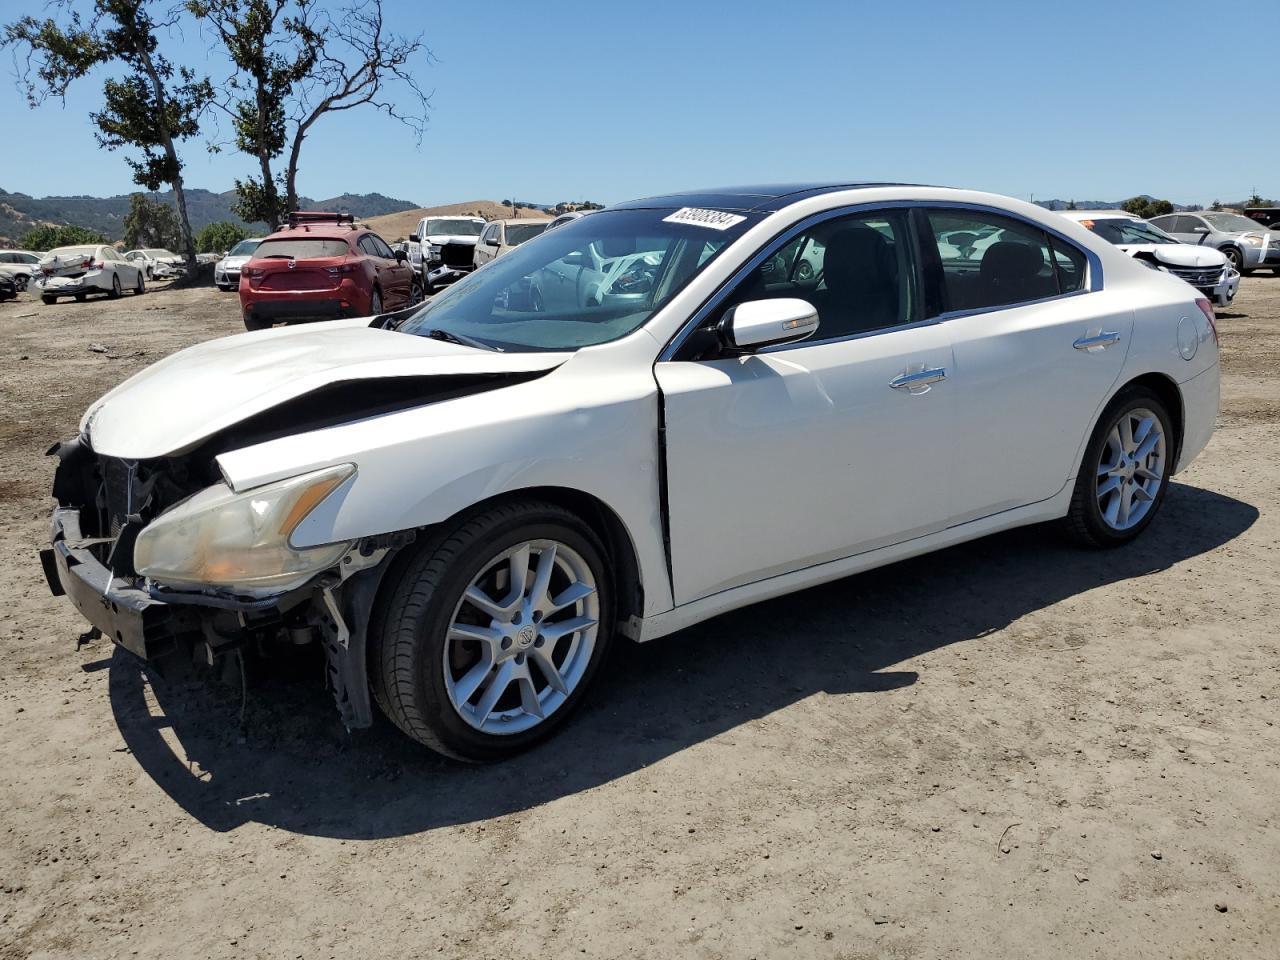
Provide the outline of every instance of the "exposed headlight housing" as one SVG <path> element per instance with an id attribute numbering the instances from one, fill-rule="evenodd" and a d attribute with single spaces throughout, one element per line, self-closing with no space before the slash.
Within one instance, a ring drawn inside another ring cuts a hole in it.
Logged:
<path id="1" fill-rule="evenodd" d="M 1264 244 L 1264 238 L 1262 235 L 1254 234 L 1243 234 L 1240 239 L 1245 243 L 1251 246 L 1260 247 Z"/>
<path id="2" fill-rule="evenodd" d="M 166 511 L 139 533 L 133 552 L 136 572 L 160 583 L 229 589 L 251 594 L 280 593 L 298 586 L 338 561 L 351 545 L 347 542 L 304 548 L 291 546 L 290 537 L 305 517 L 356 473 L 354 464 L 343 464 L 235 494 L 225 483 L 209 487 Z"/>
<path id="3" fill-rule="evenodd" d="M 440 256 L 442 247 L 438 244 L 429 244 L 429 256 L 436 257 Z"/>

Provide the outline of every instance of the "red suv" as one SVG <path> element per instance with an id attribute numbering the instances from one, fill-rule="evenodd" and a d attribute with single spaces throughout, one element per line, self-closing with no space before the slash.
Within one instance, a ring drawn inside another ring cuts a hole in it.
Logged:
<path id="1" fill-rule="evenodd" d="M 249 330 L 265 329 L 277 323 L 374 315 L 403 308 L 415 302 L 414 275 L 404 252 L 394 252 L 378 235 L 356 224 L 352 215 L 300 211 L 289 214 L 289 225 L 264 239 L 241 271 L 239 292 L 245 326 Z"/>

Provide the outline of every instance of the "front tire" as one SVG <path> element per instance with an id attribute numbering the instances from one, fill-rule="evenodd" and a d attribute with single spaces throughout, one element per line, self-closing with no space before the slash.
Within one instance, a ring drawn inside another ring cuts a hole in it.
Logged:
<path id="1" fill-rule="evenodd" d="M 14 279 L 16 292 L 22 293 L 26 291 L 29 279 L 28 275 L 17 274 Z"/>
<path id="2" fill-rule="evenodd" d="M 612 635 L 613 587 L 602 542 L 586 524 L 564 508 L 540 501 L 525 501 L 492 508 L 468 518 L 447 534 L 423 546 L 401 569 L 371 627 L 371 676 L 375 700 L 393 723 L 414 740 L 443 755 L 470 762 L 492 762 L 519 753 L 553 734 L 579 705 L 606 657 Z"/>
<path id="3" fill-rule="evenodd" d="M 41 299 L 44 305 L 54 305 L 57 301 L 57 297 L 53 296 L 42 296 Z"/>
<path id="4" fill-rule="evenodd" d="M 1154 518 L 1164 500 L 1176 453 L 1172 420 L 1160 396 L 1146 387 L 1136 386 L 1123 389 L 1104 410 L 1086 449 L 1065 523 L 1068 534 L 1079 542 L 1092 547 L 1116 547 L 1134 540 Z"/>
<path id="5" fill-rule="evenodd" d="M 133 291 L 135 295 L 141 295 L 145 293 L 145 284 L 143 274 L 140 270 L 137 274 L 135 286 Z"/>

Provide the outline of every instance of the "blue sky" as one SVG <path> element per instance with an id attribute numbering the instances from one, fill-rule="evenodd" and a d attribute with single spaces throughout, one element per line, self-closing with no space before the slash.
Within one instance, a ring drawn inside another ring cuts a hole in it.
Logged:
<path id="1" fill-rule="evenodd" d="M 545 202 L 576 198 L 612 202 L 647 194 L 721 184 L 834 178 L 899 180 L 975 187 L 1027 198 L 1116 199 L 1143 191 L 1184 203 L 1280 194 L 1280 123 L 1276 123 L 1277 72 L 1265 43 L 1251 52 L 1248 37 L 1280 37 L 1280 1 L 1239 0 L 1235 3 L 999 0 L 888 2 L 650 0 L 644 3 L 384 0 L 400 32 L 425 33 L 436 60 L 420 69 L 421 85 L 434 92 L 430 124 L 420 148 L 407 130 L 371 110 L 322 120 L 304 151 L 299 189 L 311 197 L 375 191 L 424 204 L 509 197 Z M 12 83 L 12 57 L 0 52 L 0 188 L 34 194 L 113 194 L 133 189 L 124 158 L 96 146 L 87 114 L 95 105 L 102 77 L 84 80 L 61 107 L 30 111 Z M 184 147 L 187 184 L 221 191 L 254 166 L 236 153 L 210 154 L 201 140 Z M 221 76 L 226 69 L 213 44 L 190 32 L 168 42 L 174 57 Z M 0 18 L 43 12 L 45 0 L 3 0 Z"/>

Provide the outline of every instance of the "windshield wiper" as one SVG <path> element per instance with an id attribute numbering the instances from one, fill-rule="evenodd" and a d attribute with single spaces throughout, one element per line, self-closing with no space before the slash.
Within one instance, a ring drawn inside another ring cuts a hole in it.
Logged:
<path id="1" fill-rule="evenodd" d="M 502 352 L 502 348 L 494 346 L 472 338 L 441 329 L 436 328 L 427 331 L 422 335 L 428 338 L 491 351 Z"/>

